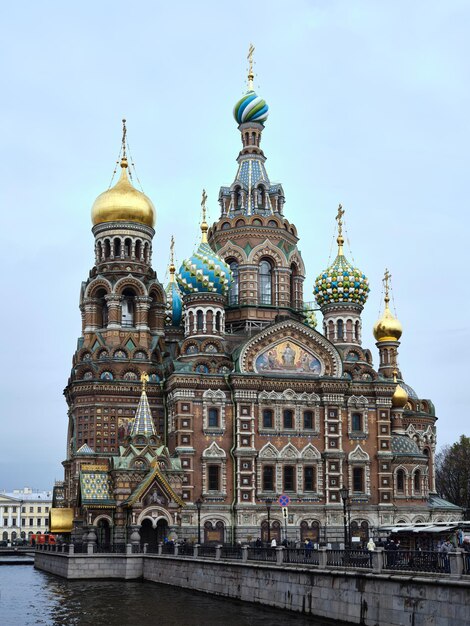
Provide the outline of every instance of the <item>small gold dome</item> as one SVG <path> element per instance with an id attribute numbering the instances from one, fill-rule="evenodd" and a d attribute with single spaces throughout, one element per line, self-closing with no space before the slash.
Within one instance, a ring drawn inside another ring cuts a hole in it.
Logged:
<path id="1" fill-rule="evenodd" d="M 392 407 L 395 408 L 404 408 L 404 407 L 408 401 L 408 395 L 404 388 L 399 384 L 397 384 L 395 391 L 392 397 Z"/>
<path id="2" fill-rule="evenodd" d="M 398 341 L 402 334 L 402 326 L 399 320 L 392 315 L 387 302 L 386 302 L 384 312 L 381 318 L 374 324 L 373 334 L 377 342 L 388 341 Z"/>
<path id="3" fill-rule="evenodd" d="M 91 214 L 93 225 L 116 221 L 124 221 L 141 223 L 153 228 L 155 223 L 155 209 L 151 200 L 143 193 L 134 188 L 129 179 L 127 171 L 128 165 L 126 157 L 121 160 L 121 175 L 119 180 L 115 186 L 99 195 L 93 205 Z"/>

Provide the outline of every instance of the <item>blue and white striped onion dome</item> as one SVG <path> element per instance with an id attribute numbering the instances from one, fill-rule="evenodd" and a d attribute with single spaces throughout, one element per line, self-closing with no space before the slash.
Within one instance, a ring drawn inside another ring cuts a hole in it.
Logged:
<path id="1" fill-rule="evenodd" d="M 234 117 L 238 124 L 241 124 L 249 122 L 257 122 L 262 124 L 267 120 L 269 112 L 269 108 L 265 101 L 252 90 L 250 90 L 236 103 L 233 111 Z"/>
<path id="2" fill-rule="evenodd" d="M 181 293 L 176 282 L 173 281 L 168 284 L 165 290 L 167 299 L 166 309 L 165 324 L 172 326 L 179 326 L 182 318 L 182 300 Z"/>
<path id="3" fill-rule="evenodd" d="M 232 280 L 231 270 L 227 264 L 219 257 L 214 252 L 207 243 L 201 243 L 195 253 L 188 259 L 184 260 L 177 275 L 177 281 L 179 286 L 184 294 L 199 293 L 217 293 L 222 295 L 226 295 L 230 287 Z"/>
<path id="4" fill-rule="evenodd" d="M 333 264 L 318 276 L 315 282 L 314 289 L 314 294 L 317 302 L 320 307 L 331 303 L 344 302 L 350 302 L 364 305 L 367 299 L 370 289 L 366 276 L 358 269 L 352 266 L 343 254 L 338 254 Z"/>

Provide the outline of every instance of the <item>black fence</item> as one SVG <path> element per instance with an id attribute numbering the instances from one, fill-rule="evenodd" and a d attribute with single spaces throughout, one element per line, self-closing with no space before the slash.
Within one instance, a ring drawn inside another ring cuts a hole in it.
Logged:
<path id="1" fill-rule="evenodd" d="M 392 550 L 386 550 L 384 553 L 384 569 L 391 569 L 401 571 L 430 572 L 435 573 L 450 573 L 450 558 L 448 554 L 444 553 L 429 551 L 414 551 Z"/>

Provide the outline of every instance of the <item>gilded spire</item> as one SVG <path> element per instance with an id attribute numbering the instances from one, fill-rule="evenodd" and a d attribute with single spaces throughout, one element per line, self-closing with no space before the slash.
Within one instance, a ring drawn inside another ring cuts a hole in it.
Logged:
<path id="1" fill-rule="evenodd" d="M 127 168 L 128 166 L 127 153 L 126 149 L 127 137 L 127 133 L 126 120 L 124 117 L 122 120 L 122 141 L 121 160 L 120 164 L 122 168 Z"/>
<path id="2" fill-rule="evenodd" d="M 253 83 L 254 79 L 254 75 L 253 64 L 254 66 L 253 58 L 253 54 L 255 49 L 254 44 L 250 43 L 249 51 L 247 57 L 249 63 L 248 78 L 248 91 L 254 91 L 254 87 Z"/>
<path id="3" fill-rule="evenodd" d="M 175 273 L 176 269 L 174 263 L 174 237 L 172 234 L 170 242 L 170 262 L 168 268 L 170 276 L 169 281 L 171 283 L 175 282 Z"/>
<path id="4" fill-rule="evenodd" d="M 207 210 L 206 207 L 207 195 L 205 189 L 203 189 L 202 194 L 202 198 L 201 202 L 202 212 L 201 233 L 202 233 L 201 239 L 201 243 L 207 243 L 207 237 L 208 225 L 206 221 L 206 214 Z"/>
<path id="5" fill-rule="evenodd" d="M 344 238 L 342 233 L 343 231 L 343 223 L 342 218 L 345 212 L 340 203 L 338 207 L 338 212 L 336 218 L 338 225 L 338 235 L 337 239 L 338 249 L 338 255 L 343 256 L 343 250 Z"/>

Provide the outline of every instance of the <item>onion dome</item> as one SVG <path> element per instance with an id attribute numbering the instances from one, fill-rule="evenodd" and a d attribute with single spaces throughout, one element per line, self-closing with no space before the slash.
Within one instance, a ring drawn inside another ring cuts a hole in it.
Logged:
<path id="1" fill-rule="evenodd" d="M 225 296 L 229 290 L 232 280 L 231 270 L 227 264 L 212 250 L 207 241 L 207 237 L 208 225 L 205 220 L 205 201 L 207 197 L 204 190 L 203 195 L 203 220 L 201 224 L 201 243 L 191 257 L 183 261 L 177 276 L 177 281 L 179 286 L 184 294 L 199 293 L 216 293 Z"/>
<path id="2" fill-rule="evenodd" d="M 338 235 L 337 239 L 338 249 L 338 253 L 332 265 L 326 269 L 317 277 L 314 287 L 314 294 L 317 302 L 320 307 L 334 303 L 353 303 L 364 305 L 367 299 L 370 289 L 366 276 L 359 269 L 354 267 L 345 257 L 343 251 L 344 239 L 342 233 L 342 216 L 344 213 L 340 204 L 339 206 L 337 219 L 338 223 Z"/>
<path id="3" fill-rule="evenodd" d="M 121 158 L 121 175 L 117 183 L 113 187 L 99 195 L 93 205 L 91 214 L 93 225 L 110 222 L 121 221 L 140 223 L 153 228 L 155 223 L 155 209 L 151 200 L 143 193 L 134 188 L 129 179 L 128 172 L 128 162 L 126 157 Z"/>
<path id="4" fill-rule="evenodd" d="M 254 47 L 251 43 L 248 55 L 249 66 L 248 79 L 248 89 L 244 96 L 236 103 L 233 111 L 234 117 L 238 124 L 250 122 L 256 122 L 262 124 L 267 120 L 269 107 L 263 99 L 255 93 L 253 86 L 254 75 L 253 68 L 253 57 Z"/>
<path id="5" fill-rule="evenodd" d="M 408 401 L 409 397 L 407 392 L 401 384 L 397 382 L 397 373 L 398 372 L 394 371 L 394 382 L 397 383 L 394 393 L 392 397 L 392 407 L 395 408 L 400 409 L 404 408 Z"/>
<path id="6" fill-rule="evenodd" d="M 269 112 L 269 108 L 264 99 L 259 96 L 252 90 L 249 90 L 236 104 L 233 111 L 234 117 L 238 124 L 241 124 L 249 122 L 255 122 L 263 124 L 267 120 Z"/>
<path id="7" fill-rule="evenodd" d="M 384 298 L 385 306 L 383 316 L 375 323 L 373 330 L 374 336 L 377 342 L 388 341 L 398 341 L 402 334 L 402 326 L 398 319 L 394 317 L 389 307 L 389 303 L 390 299 L 389 294 L 389 281 L 391 276 L 387 269 L 384 276 L 385 294 Z"/>
<path id="8" fill-rule="evenodd" d="M 174 239 L 172 236 L 171 241 L 171 253 L 170 263 L 168 268 L 170 277 L 169 282 L 165 290 L 167 298 L 165 324 L 173 326 L 179 326 L 182 318 L 182 298 L 180 290 L 176 282 L 175 273 L 176 269 L 174 263 L 174 254 L 173 250 L 174 246 Z"/>

